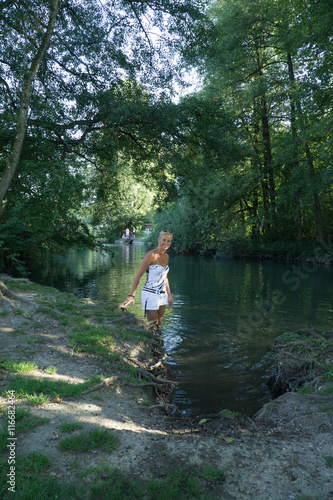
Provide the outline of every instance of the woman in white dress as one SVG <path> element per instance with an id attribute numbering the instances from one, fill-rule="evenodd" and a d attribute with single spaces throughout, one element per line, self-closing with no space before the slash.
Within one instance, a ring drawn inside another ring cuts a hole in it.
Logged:
<path id="1" fill-rule="evenodd" d="M 142 291 L 141 297 L 143 310 L 147 316 L 147 320 L 151 321 L 155 320 L 158 326 L 160 326 L 164 316 L 166 305 L 171 308 L 173 304 L 167 275 L 169 270 L 168 264 L 169 260 L 169 256 L 166 252 L 170 246 L 172 241 L 172 233 L 169 231 L 161 231 L 158 238 L 158 246 L 147 253 L 144 257 L 134 278 L 130 294 L 128 296 L 121 306 L 134 305 L 135 301 L 135 294 L 142 276 L 146 271 L 147 279 Z"/>

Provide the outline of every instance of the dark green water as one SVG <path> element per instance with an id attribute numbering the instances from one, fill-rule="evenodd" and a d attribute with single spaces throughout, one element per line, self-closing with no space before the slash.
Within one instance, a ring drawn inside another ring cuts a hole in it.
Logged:
<path id="1" fill-rule="evenodd" d="M 180 382 L 176 395 L 176 403 L 186 414 L 215 413 L 223 409 L 238 411 L 252 416 L 265 402 L 271 399 L 266 383 L 273 366 L 272 348 L 276 337 L 286 331 L 309 327 L 333 329 L 333 298 L 332 287 L 333 269 L 312 265 L 251 261 L 217 260 L 193 256 L 171 255 L 169 279 L 174 302 L 173 310 L 167 312 L 163 325 L 163 335 L 168 356 L 168 370 L 171 378 Z M 112 304 L 121 303 L 129 293 L 134 275 L 146 250 L 142 245 L 127 246 L 111 245 L 113 256 L 88 251 L 72 252 L 64 256 L 54 257 L 52 262 L 31 269 L 31 280 L 53 286 L 62 291 L 71 292 L 80 297 L 90 297 Z M 131 311 L 143 319 L 139 292 L 145 282 L 143 277 L 137 295 L 138 299 Z"/>

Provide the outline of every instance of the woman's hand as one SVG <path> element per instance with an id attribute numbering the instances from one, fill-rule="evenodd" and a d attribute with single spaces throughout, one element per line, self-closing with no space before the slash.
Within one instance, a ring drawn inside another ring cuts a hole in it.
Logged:
<path id="1" fill-rule="evenodd" d="M 168 309 L 171 309 L 173 305 L 173 301 L 171 295 L 169 295 L 168 298 Z"/>
<path id="2" fill-rule="evenodd" d="M 135 303 L 135 297 L 133 295 L 129 295 L 123 303 L 119 306 L 120 308 L 125 307 L 129 307 L 127 306 L 131 305 L 133 306 Z"/>

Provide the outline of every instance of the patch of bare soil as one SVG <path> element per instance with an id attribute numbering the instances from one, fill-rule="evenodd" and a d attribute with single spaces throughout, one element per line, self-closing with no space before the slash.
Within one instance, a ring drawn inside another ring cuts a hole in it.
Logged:
<path id="1" fill-rule="evenodd" d="M 207 483 L 207 498 L 257 500 L 314 499 L 333 500 L 333 438 L 332 395 L 321 396 L 289 392 L 267 404 L 251 419 L 245 416 L 205 415 L 193 420 L 184 419 L 172 406 L 161 404 L 155 399 L 155 387 L 152 380 L 142 379 L 142 384 L 135 386 L 127 383 L 118 361 L 106 367 L 104 356 L 77 351 L 69 337 L 71 326 L 64 326 L 60 320 L 39 310 L 44 292 L 18 291 L 16 296 L 2 299 L 2 310 L 8 312 L 0 317 L 1 359 L 28 360 L 37 364 L 38 369 L 24 376 L 42 379 L 46 377 L 78 383 L 97 375 L 109 377 L 106 383 L 78 397 L 69 397 L 28 408 L 35 416 L 49 418 L 48 422 L 18 436 L 17 453 L 24 454 L 33 450 L 46 454 L 51 460 L 50 475 L 64 482 L 76 480 L 82 471 L 96 469 L 100 464 L 108 463 L 132 479 L 163 478 L 167 472 L 178 469 L 195 470 L 208 466 L 225 470 L 223 480 Z M 119 445 L 113 453 L 96 450 L 86 453 L 59 451 L 58 444 L 67 434 L 61 431 L 60 424 L 74 420 L 80 422 L 85 430 L 93 428 L 108 428 L 119 437 Z M 133 365 L 149 371 L 149 366 L 158 362 L 153 335 L 142 341 L 134 337 L 126 339 L 119 336 L 115 350 L 125 360 L 133 360 Z M 104 317 L 103 325 L 146 331 L 143 323 L 128 313 L 122 313 L 115 318 Z M 4 392 L 14 373 L 1 369 L 0 389 Z M 98 324 L 95 313 L 102 307 L 91 302 L 85 305 L 90 309 L 89 322 Z M 44 370 L 51 365 L 57 367 L 57 373 L 49 374 Z M 6 395 L 2 393 L 0 403 L 4 409 L 7 403 Z M 89 477 L 80 477 L 80 482 L 89 481 Z M 24 406 L 26 402 L 17 400 L 15 404 Z"/>

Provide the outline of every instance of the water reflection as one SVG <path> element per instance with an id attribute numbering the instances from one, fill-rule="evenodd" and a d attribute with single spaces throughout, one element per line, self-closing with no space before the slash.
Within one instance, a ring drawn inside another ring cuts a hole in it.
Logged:
<path id="1" fill-rule="evenodd" d="M 166 313 L 163 332 L 171 377 L 179 381 L 179 388 L 176 394 L 176 402 L 185 412 L 202 413 L 213 413 L 225 408 L 246 413 L 251 415 L 266 401 L 270 399 L 265 383 L 272 367 L 272 347 L 277 336 L 285 331 L 312 326 L 325 329 L 333 327 L 332 286 L 332 269 L 319 267 L 306 275 L 302 267 L 274 262 L 216 261 L 199 257 L 171 255 L 169 277 L 174 303 L 174 308 Z M 32 279 L 40 283 L 52 285 L 61 290 L 71 292 L 81 297 L 91 297 L 113 304 L 121 303 L 128 294 L 136 271 L 146 250 L 140 245 L 122 246 L 111 245 L 112 254 L 86 251 L 70 253 L 62 257 L 56 257 L 49 263 L 32 270 Z M 131 310 L 143 319 L 140 299 Z M 137 293 L 138 300 L 143 283 L 143 278 Z"/>

